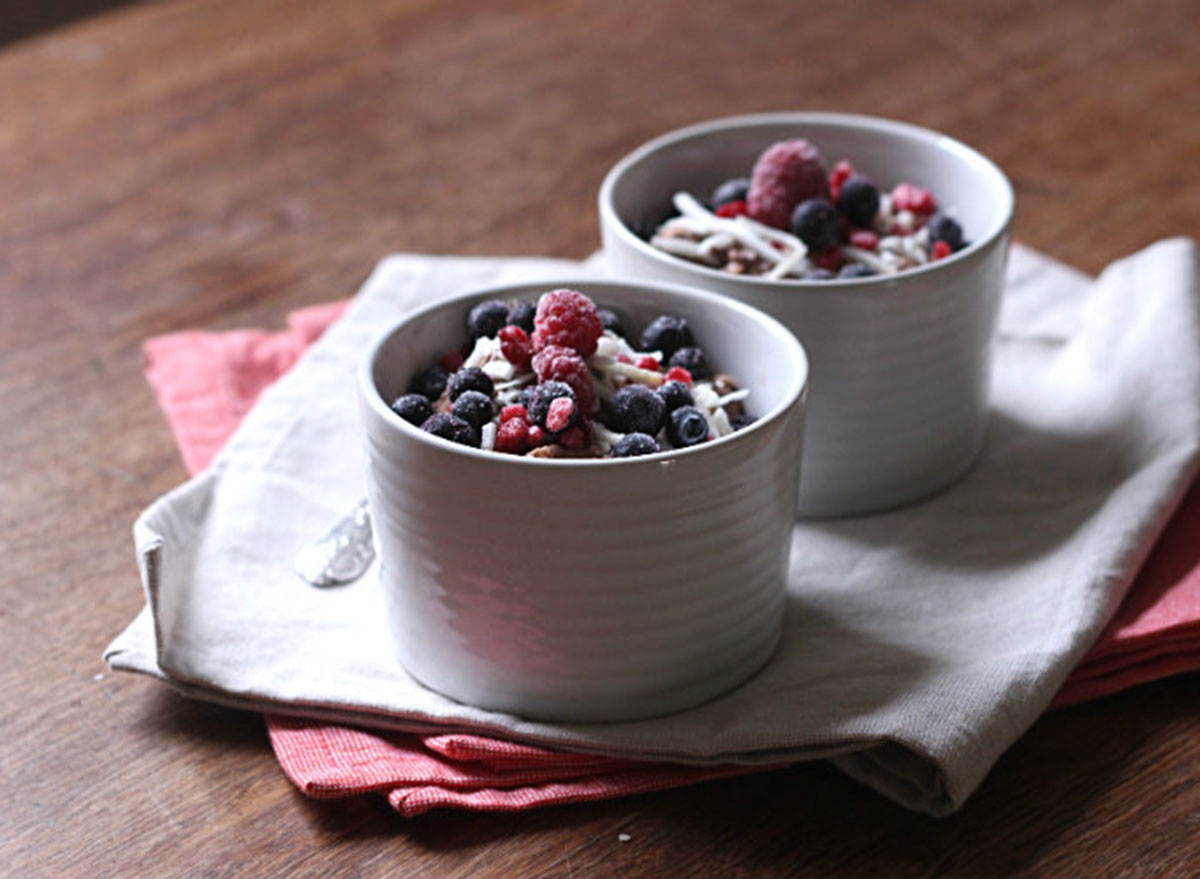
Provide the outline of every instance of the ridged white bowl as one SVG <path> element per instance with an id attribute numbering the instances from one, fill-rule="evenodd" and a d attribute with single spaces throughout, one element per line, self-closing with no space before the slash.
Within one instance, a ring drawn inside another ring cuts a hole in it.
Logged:
<path id="1" fill-rule="evenodd" d="M 599 204 L 604 254 L 615 275 L 685 284 L 730 296 L 766 311 L 788 326 L 802 340 L 811 362 L 812 379 L 799 510 L 806 517 L 865 513 L 913 502 L 946 487 L 966 471 L 980 449 L 986 426 L 992 336 L 1003 286 L 1014 200 L 1009 180 L 990 160 L 954 139 L 913 125 L 868 117 L 828 113 L 774 113 L 721 119 L 674 131 L 644 145 L 617 163 L 601 185 Z M 660 219 L 676 191 L 689 191 L 704 199 L 724 179 L 748 175 L 758 154 L 774 141 L 801 137 L 816 144 L 829 164 L 845 158 L 884 188 L 906 181 L 929 188 L 960 222 L 971 245 L 941 261 L 896 275 L 837 281 L 777 281 L 730 275 L 665 254 L 638 237 L 631 229 Z"/>
<path id="2" fill-rule="evenodd" d="M 381 574 L 397 656 L 413 678 L 461 702 L 533 718 L 567 721 L 612 721 L 664 714 L 696 705 L 736 686 L 762 666 L 774 651 L 781 629 L 801 448 L 808 361 L 793 335 L 779 323 L 741 303 L 696 291 L 656 285 L 565 281 L 485 289 L 421 310 L 384 335 L 364 361 L 359 383 L 368 454 L 368 497 L 381 552 Z M 559 286 L 571 286 L 626 315 L 638 328 L 662 312 L 685 316 L 713 363 L 751 391 L 746 408 L 760 419 L 731 436 L 687 449 L 628 459 L 532 459 L 471 449 L 425 434 L 392 414 L 387 404 L 405 390 L 411 375 L 463 341 L 466 311 L 483 298 L 528 299 Z"/>

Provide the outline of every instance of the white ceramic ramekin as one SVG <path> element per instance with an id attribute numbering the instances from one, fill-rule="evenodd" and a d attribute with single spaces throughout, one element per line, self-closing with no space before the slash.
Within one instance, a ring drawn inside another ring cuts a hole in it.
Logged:
<path id="1" fill-rule="evenodd" d="M 958 141 L 924 128 L 876 118 L 830 113 L 776 113 L 721 119 L 678 130 L 646 143 L 615 165 L 602 184 L 598 200 L 604 253 L 613 274 L 683 284 L 727 295 L 762 309 L 788 326 L 802 340 L 811 362 L 812 374 L 799 509 L 805 517 L 867 513 L 916 501 L 947 486 L 967 470 L 980 449 L 986 426 L 992 337 L 1002 291 L 1014 204 L 1012 188 L 996 164 Z M 844 158 L 884 188 L 906 181 L 928 188 L 959 220 L 971 245 L 939 262 L 896 275 L 832 281 L 778 281 L 727 274 L 665 254 L 638 237 L 631 229 L 660 220 L 678 190 L 704 198 L 724 179 L 748 175 L 759 153 L 772 142 L 802 137 L 816 144 L 829 165 Z"/>
<path id="2" fill-rule="evenodd" d="M 808 371 L 804 351 L 786 327 L 742 303 L 697 291 L 652 284 L 566 281 L 485 289 L 428 307 L 386 333 L 364 360 L 359 383 L 367 446 L 369 501 L 382 558 L 382 583 L 398 657 L 413 678 L 461 702 L 532 718 L 568 721 L 613 721 L 664 714 L 696 705 L 736 686 L 768 661 L 781 631 L 789 550 L 794 519 Z M 533 459 L 476 450 L 425 434 L 391 413 L 387 404 L 404 390 L 412 374 L 463 342 L 465 315 L 472 304 L 489 298 L 534 300 L 542 291 L 570 285 L 624 315 L 637 328 L 663 312 L 686 317 L 712 362 L 751 391 L 746 406 L 758 421 L 727 437 L 684 450 L 626 459 Z"/>

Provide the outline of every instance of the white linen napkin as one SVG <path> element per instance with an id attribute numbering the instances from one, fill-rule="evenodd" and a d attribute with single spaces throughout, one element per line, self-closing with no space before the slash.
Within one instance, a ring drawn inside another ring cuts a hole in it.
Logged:
<path id="1" fill-rule="evenodd" d="M 484 284 L 582 274 L 596 266 L 549 260 L 395 256 L 381 262 L 348 311 L 277 384 L 267 391 L 209 470 L 152 504 L 134 526 L 148 608 L 105 651 L 110 666 L 158 676 L 188 695 L 247 708 L 413 731 L 466 729 L 578 751 L 689 763 L 773 763 L 827 757 L 847 773 L 910 808 L 941 815 L 960 807 L 1004 750 L 1038 717 L 1111 614 L 1196 469 L 1200 439 L 1200 295 L 1195 244 L 1172 238 L 1112 265 L 1095 282 L 1025 248 L 1014 248 L 998 341 L 992 423 L 982 458 L 964 480 L 932 500 L 883 515 L 795 526 L 785 637 L 766 669 L 733 693 L 687 712 L 635 723 L 572 725 L 533 722 L 452 702 L 412 681 L 391 657 L 375 570 L 350 587 L 320 591 L 301 583 L 290 567 L 297 550 L 363 496 L 364 480 L 354 390 L 356 364 L 371 340 L 416 305 Z"/>

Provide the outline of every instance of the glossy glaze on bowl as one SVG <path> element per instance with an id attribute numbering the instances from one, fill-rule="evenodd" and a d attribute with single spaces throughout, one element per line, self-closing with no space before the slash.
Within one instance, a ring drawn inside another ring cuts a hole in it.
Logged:
<path id="1" fill-rule="evenodd" d="M 527 717 L 565 721 L 610 721 L 658 715 L 687 708 L 729 690 L 759 669 L 775 648 L 780 633 L 801 446 L 807 366 L 803 351 L 785 327 L 743 305 L 685 289 L 582 281 L 526 285 L 482 291 L 421 311 L 384 336 L 363 365 L 359 387 L 367 437 L 369 499 L 381 548 L 382 577 L 398 658 L 411 674 L 430 688 L 463 702 Z M 751 390 L 749 403 L 759 422 L 726 438 L 684 450 L 624 460 L 532 459 L 474 450 L 424 434 L 390 413 L 386 402 L 403 391 L 411 374 L 462 341 L 465 311 L 483 298 L 530 299 L 555 286 L 573 286 L 642 324 L 661 312 L 686 315 L 712 360 Z"/>
<path id="2" fill-rule="evenodd" d="M 753 305 L 777 317 L 801 339 L 811 360 L 812 376 L 799 511 L 807 517 L 866 513 L 913 502 L 946 487 L 964 473 L 979 452 L 986 427 L 992 340 L 1003 285 L 1013 210 L 1012 186 L 993 163 L 960 142 L 917 126 L 866 117 L 826 113 L 780 113 L 722 119 L 673 132 L 638 148 L 614 167 L 601 186 L 599 205 L 605 257 L 614 275 L 694 285 Z M 659 219 L 676 191 L 685 190 L 704 197 L 724 178 L 747 175 L 759 153 L 774 141 L 803 136 L 816 144 L 829 164 L 843 158 L 885 187 L 905 180 L 932 189 L 942 205 L 954 210 L 971 245 L 942 261 L 894 275 L 843 281 L 773 281 L 724 273 L 665 254 L 639 238 L 630 229 Z"/>

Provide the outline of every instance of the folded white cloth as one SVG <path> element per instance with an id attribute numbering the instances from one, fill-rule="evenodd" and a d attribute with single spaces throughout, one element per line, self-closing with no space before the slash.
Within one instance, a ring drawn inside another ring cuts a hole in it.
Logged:
<path id="1" fill-rule="evenodd" d="M 1001 754 L 1039 715 L 1110 616 L 1197 467 L 1200 444 L 1200 291 L 1195 244 L 1173 238 L 1114 264 L 1095 282 L 1025 248 L 1014 248 L 999 334 L 992 422 L 984 453 L 964 481 L 929 501 L 887 514 L 795 526 L 786 635 L 769 666 L 737 691 L 688 712 L 635 723 L 576 725 L 537 723 L 452 702 L 412 681 L 391 657 L 375 570 L 351 586 L 321 591 L 302 583 L 291 570 L 296 551 L 363 496 L 364 479 L 354 392 L 355 366 L 371 339 L 420 303 L 494 282 L 579 275 L 598 266 L 550 260 L 393 256 L 380 263 L 350 309 L 258 403 L 210 470 L 156 501 L 138 520 L 134 532 L 149 606 L 104 654 L 112 667 L 156 675 L 191 696 L 243 707 L 412 731 L 464 729 L 580 751 L 688 763 L 775 763 L 829 756 L 845 772 L 909 807 L 940 815 L 959 808 Z"/>

